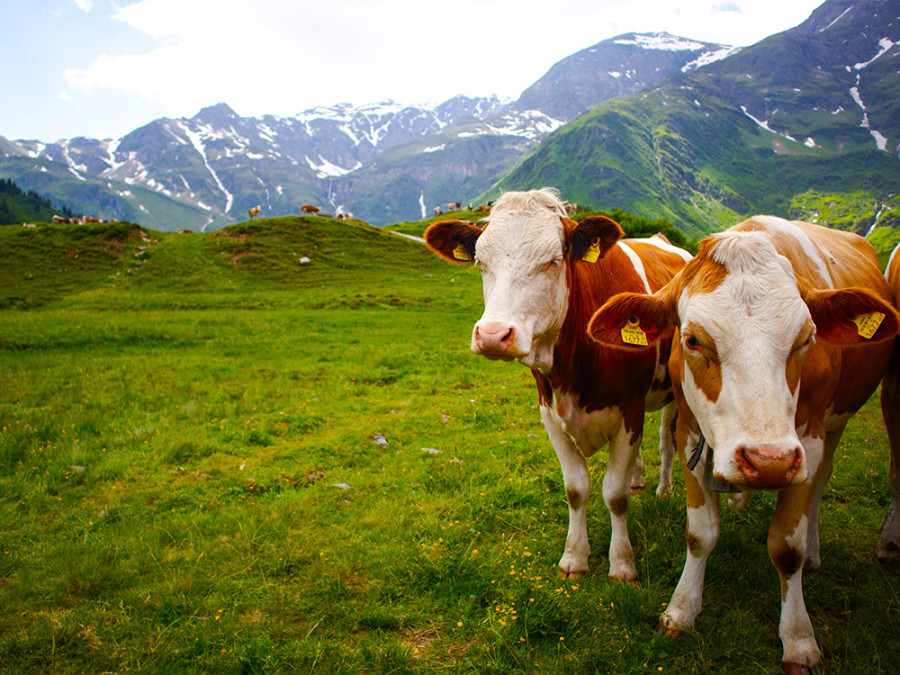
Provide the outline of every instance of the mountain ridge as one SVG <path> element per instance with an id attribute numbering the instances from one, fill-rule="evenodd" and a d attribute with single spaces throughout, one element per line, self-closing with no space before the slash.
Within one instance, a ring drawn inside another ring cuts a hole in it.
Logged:
<path id="1" fill-rule="evenodd" d="M 423 217 L 432 207 L 450 201 L 471 200 L 486 189 L 528 149 L 581 110 L 550 114 L 544 110 L 570 94 L 570 79 L 556 77 L 558 66 L 570 73 L 596 68 L 603 53 L 612 53 L 602 67 L 618 88 L 610 90 L 608 82 L 586 81 L 580 85 L 578 106 L 600 102 L 609 96 L 636 92 L 660 73 L 673 72 L 700 58 L 722 52 L 722 46 L 658 34 L 631 34 L 608 39 L 559 62 L 530 88 L 524 100 L 504 101 L 495 96 L 476 98 L 458 95 L 436 105 L 412 106 L 386 101 L 358 106 L 343 104 L 315 107 L 292 116 L 241 117 L 224 102 L 206 107 L 190 118 L 159 118 L 117 139 L 66 138 L 54 143 L 0 138 L 0 174 L 87 214 L 138 222 L 160 229 L 214 229 L 241 219 L 248 209 L 259 204 L 264 215 L 297 213 L 302 203 L 313 203 L 332 211 L 352 211 L 356 216 L 378 224 Z M 659 49 L 666 42 L 683 48 Z"/>

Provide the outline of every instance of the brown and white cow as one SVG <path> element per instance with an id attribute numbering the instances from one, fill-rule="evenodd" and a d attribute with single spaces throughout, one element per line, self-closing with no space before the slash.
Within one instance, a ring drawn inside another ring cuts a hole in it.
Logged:
<path id="1" fill-rule="evenodd" d="M 258 216 L 260 212 L 260 204 L 255 206 L 248 209 L 249 218 L 252 219 L 256 216 Z"/>
<path id="2" fill-rule="evenodd" d="M 313 215 L 317 214 L 320 210 L 320 209 L 314 205 L 310 204 L 305 204 L 301 206 L 301 215 L 307 215 L 305 214 Z"/>
<path id="3" fill-rule="evenodd" d="M 890 464 L 888 477 L 890 498 L 889 509 L 876 548 L 876 555 L 880 560 L 895 562 L 900 561 L 900 336 L 895 341 L 894 354 L 882 384 L 881 401 L 884 420 L 890 443 Z M 893 251 L 885 275 L 892 294 L 895 309 L 900 306 L 900 244 Z"/>
<path id="4" fill-rule="evenodd" d="M 675 435 L 687 491 L 687 556 L 683 574 L 660 622 L 659 632 L 679 632 L 692 627 L 701 607 L 706 562 L 716 542 L 719 528 L 718 491 L 779 490 L 768 538 L 768 553 L 781 578 L 781 617 L 779 631 L 784 649 L 783 666 L 793 673 L 820 665 L 821 656 L 802 596 L 803 565 L 819 566 L 817 514 L 822 492 L 830 474 L 834 451 L 847 421 L 875 391 L 890 358 L 899 320 L 871 245 L 856 234 L 760 215 L 701 242 L 699 254 L 668 285 L 653 295 L 622 294 L 609 301 L 592 318 L 588 333 L 602 344 L 627 348 L 620 335 L 623 328 L 645 332 L 650 342 L 668 326 L 677 328 L 670 361 L 670 371 L 679 408 Z"/>
<path id="5" fill-rule="evenodd" d="M 426 245 L 448 261 L 477 264 L 482 274 L 485 309 L 472 334 L 471 350 L 492 359 L 516 360 L 532 369 L 538 388 L 542 420 L 561 464 L 569 510 L 569 525 L 565 551 L 559 563 L 563 575 L 579 576 L 587 571 L 590 551 L 586 526 L 586 508 L 591 488 L 586 459 L 609 442 L 609 462 L 601 491 L 611 516 L 610 576 L 632 581 L 636 576 L 633 553 L 626 527 L 632 472 L 644 474 L 637 466 L 645 410 L 664 409 L 660 437 L 662 465 L 658 494 L 671 484 L 674 403 L 666 367 L 672 330 L 668 329 L 656 346 L 628 354 L 594 344 L 586 335 L 586 325 L 595 309 L 614 294 L 626 290 L 650 293 L 662 287 L 691 257 L 662 237 L 620 241 L 623 231 L 615 221 L 595 215 L 577 223 L 567 218 L 564 204 L 553 190 L 546 189 L 506 193 L 495 203 L 486 227 L 458 220 L 436 222 L 425 230 Z"/>

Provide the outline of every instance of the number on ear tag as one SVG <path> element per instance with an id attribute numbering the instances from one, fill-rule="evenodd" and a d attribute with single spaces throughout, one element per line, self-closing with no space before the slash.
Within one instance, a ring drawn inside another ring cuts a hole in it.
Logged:
<path id="1" fill-rule="evenodd" d="M 593 242 L 584 255 L 582 259 L 583 260 L 590 263 L 595 263 L 598 259 L 600 255 L 599 242 L 599 238 L 595 238 Z"/>
<path id="2" fill-rule="evenodd" d="M 456 248 L 453 251 L 453 255 L 455 259 L 460 260 L 467 261 L 471 261 L 474 259 L 463 246 L 462 244 L 458 244 Z"/>
<path id="3" fill-rule="evenodd" d="M 886 315 L 878 311 L 853 317 L 852 321 L 858 326 L 858 334 L 867 340 L 872 338 L 876 332 Z"/>
<path id="4" fill-rule="evenodd" d="M 631 318 L 628 322 L 621 330 L 622 339 L 624 343 L 640 346 L 648 346 L 647 335 L 639 326 L 639 320 L 635 318 Z"/>

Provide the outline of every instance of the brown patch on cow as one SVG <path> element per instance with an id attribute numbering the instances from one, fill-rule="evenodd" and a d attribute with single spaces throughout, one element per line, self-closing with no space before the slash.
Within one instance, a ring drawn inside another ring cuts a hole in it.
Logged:
<path id="1" fill-rule="evenodd" d="M 687 466 L 686 446 L 689 427 L 696 427 L 696 420 L 681 396 L 679 391 L 675 391 L 679 407 L 674 435 L 675 441 L 675 447 L 679 457 L 685 482 L 686 495 L 688 508 L 701 508 L 705 503 L 705 494 L 698 480 Z"/>
<path id="2" fill-rule="evenodd" d="M 627 513 L 629 502 L 628 497 L 624 496 L 612 499 L 608 506 L 612 515 L 621 516 Z"/>
<path id="3" fill-rule="evenodd" d="M 710 402 L 716 403 L 721 392 L 722 384 L 721 367 L 717 357 L 714 340 L 703 327 L 689 322 L 687 329 L 699 342 L 703 348 L 685 360 L 692 373 L 694 382 Z"/>
<path id="4" fill-rule="evenodd" d="M 583 500 L 580 491 L 570 487 L 566 489 L 566 495 L 567 501 L 569 505 L 572 509 L 576 510 L 583 504 Z"/>
<path id="5" fill-rule="evenodd" d="M 702 551 L 702 543 L 699 537 L 694 534 L 688 529 L 686 533 L 686 537 L 687 545 L 689 552 L 695 555 L 699 555 Z"/>

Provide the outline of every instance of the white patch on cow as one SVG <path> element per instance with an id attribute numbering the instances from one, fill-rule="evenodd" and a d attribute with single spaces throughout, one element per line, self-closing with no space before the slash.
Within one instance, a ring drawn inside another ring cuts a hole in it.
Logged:
<path id="1" fill-rule="evenodd" d="M 676 254 L 683 258 L 688 263 L 693 257 L 686 251 L 673 245 L 669 242 L 659 236 L 655 236 L 647 238 L 633 240 L 652 245 L 662 250 Z"/>
<path id="2" fill-rule="evenodd" d="M 647 293 L 652 293 L 645 271 L 643 264 L 636 252 L 623 242 L 621 241 L 617 242 L 617 244 L 620 249 L 624 252 L 631 262 L 635 271 L 641 280 Z"/>
<path id="3" fill-rule="evenodd" d="M 579 403 L 577 397 L 570 392 L 554 391 L 554 405 L 549 408 L 548 412 L 555 422 L 574 442 L 582 456 L 589 457 L 606 444 L 621 424 L 622 412 L 619 408 L 608 408 L 587 412 Z"/>
<path id="4" fill-rule="evenodd" d="M 834 288 L 833 281 L 828 266 L 822 257 L 818 248 L 804 231 L 791 221 L 772 216 L 754 216 L 752 220 L 770 230 L 774 230 L 791 236 L 798 241 L 807 257 L 816 265 L 823 280 L 829 288 Z"/>

